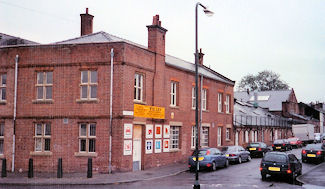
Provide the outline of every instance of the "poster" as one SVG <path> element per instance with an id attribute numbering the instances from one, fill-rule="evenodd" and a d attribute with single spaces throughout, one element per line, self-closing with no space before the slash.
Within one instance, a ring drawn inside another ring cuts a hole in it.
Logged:
<path id="1" fill-rule="evenodd" d="M 131 124 L 124 124 L 124 138 L 127 139 L 131 139 L 132 137 L 132 129 L 133 125 Z"/>
<path id="2" fill-rule="evenodd" d="M 155 140 L 155 153 L 161 153 L 162 149 L 162 140 Z"/>
<path id="3" fill-rule="evenodd" d="M 145 150 L 146 154 L 151 154 L 153 151 L 153 140 L 146 140 L 145 147 L 146 149 Z"/>
<path id="4" fill-rule="evenodd" d="M 166 138 L 169 138 L 170 136 L 170 126 L 168 125 L 164 125 L 164 129 L 163 132 L 164 136 L 162 137 Z"/>
<path id="5" fill-rule="evenodd" d="M 146 138 L 153 138 L 153 125 L 149 124 L 151 125 L 146 125 Z"/>
<path id="6" fill-rule="evenodd" d="M 163 152 L 169 152 L 169 139 L 164 139 L 163 142 Z"/>
<path id="7" fill-rule="evenodd" d="M 162 125 L 155 125 L 155 138 L 162 138 Z"/>
<path id="8" fill-rule="evenodd" d="M 123 155 L 132 155 L 132 140 L 124 140 L 124 144 Z"/>

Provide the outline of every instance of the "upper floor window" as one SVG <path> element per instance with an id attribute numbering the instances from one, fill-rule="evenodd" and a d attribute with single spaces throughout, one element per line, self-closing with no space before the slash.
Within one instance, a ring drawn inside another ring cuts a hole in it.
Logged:
<path id="1" fill-rule="evenodd" d="M 134 87 L 134 100 L 141 101 L 143 101 L 143 75 L 137 73 L 135 74 Z"/>
<path id="2" fill-rule="evenodd" d="M 35 151 L 37 152 L 50 151 L 51 132 L 51 124 L 47 123 L 36 123 L 35 126 L 35 137 L 34 135 L 35 143 Z"/>
<path id="3" fill-rule="evenodd" d="M 97 71 L 95 70 L 84 70 L 86 71 L 81 71 L 81 82 L 80 86 L 81 92 L 81 99 L 86 99 L 88 100 L 97 98 L 97 92 L 98 80 Z"/>
<path id="4" fill-rule="evenodd" d="M 223 97 L 222 93 L 218 93 L 218 112 L 222 112 L 223 111 L 222 108 L 222 95 Z"/>
<path id="5" fill-rule="evenodd" d="M 173 149 L 179 149 L 180 137 L 179 138 L 180 131 L 180 127 L 178 126 L 171 126 L 170 129 L 170 141 L 171 139 L 170 144 L 171 145 L 170 148 Z"/>
<path id="6" fill-rule="evenodd" d="M 5 74 L 0 74 L 0 83 L 1 81 L 0 86 L 0 101 L 5 101 L 6 99 L 6 85 L 7 75 Z"/>
<path id="7" fill-rule="evenodd" d="M 192 87 L 192 109 L 195 109 L 196 107 L 196 98 L 195 87 Z"/>
<path id="8" fill-rule="evenodd" d="M 172 81 L 171 84 L 171 89 L 170 93 L 171 99 L 170 105 L 173 106 L 177 106 L 178 102 L 177 103 L 178 89 L 178 82 Z"/>
<path id="9" fill-rule="evenodd" d="M 52 95 L 53 81 L 53 72 L 38 72 L 37 75 L 37 81 L 36 85 L 37 93 L 37 100 L 48 100 L 52 99 Z"/>
<path id="10" fill-rule="evenodd" d="M 0 154 L 3 154 L 4 150 L 4 123 L 1 122 L 0 125 Z"/>
<path id="11" fill-rule="evenodd" d="M 226 107 L 226 113 L 230 113 L 230 95 L 226 95 L 226 103 L 225 101 Z"/>
<path id="12" fill-rule="evenodd" d="M 81 123 L 79 126 L 79 152 L 96 152 L 96 123 L 91 123 L 89 124 L 85 123 Z"/>
<path id="13" fill-rule="evenodd" d="M 202 89 L 202 110 L 207 110 L 207 89 Z"/>

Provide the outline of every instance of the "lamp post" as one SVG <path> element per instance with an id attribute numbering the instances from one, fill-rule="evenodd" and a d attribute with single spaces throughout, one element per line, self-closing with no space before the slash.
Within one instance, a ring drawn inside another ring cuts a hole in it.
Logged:
<path id="1" fill-rule="evenodd" d="M 199 167 L 198 152 L 199 151 L 198 146 L 199 142 L 198 141 L 198 135 L 199 137 L 198 131 L 198 127 L 199 123 L 198 118 L 198 100 L 199 102 L 198 95 L 198 51 L 198 10 L 198 6 L 201 6 L 203 9 L 204 13 L 208 16 L 212 16 L 213 14 L 213 12 L 207 9 L 207 7 L 198 2 L 196 5 L 195 10 L 195 88 L 196 106 L 195 111 L 196 135 L 195 147 L 196 161 L 195 180 L 193 188 L 195 189 L 199 189 L 200 188 L 198 171 Z"/>

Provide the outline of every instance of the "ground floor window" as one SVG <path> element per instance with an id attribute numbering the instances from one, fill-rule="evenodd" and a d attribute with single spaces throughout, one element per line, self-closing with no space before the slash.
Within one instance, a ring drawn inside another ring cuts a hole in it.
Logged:
<path id="1" fill-rule="evenodd" d="M 80 123 L 79 126 L 79 152 L 96 152 L 96 123 Z"/>
<path id="2" fill-rule="evenodd" d="M 171 126 L 170 129 L 170 148 L 173 149 L 179 149 L 179 145 L 180 141 L 179 142 L 180 127 L 178 126 Z"/>
<path id="3" fill-rule="evenodd" d="M 196 142 L 196 127 L 194 126 L 192 126 L 192 130 L 191 141 L 191 148 L 195 148 Z"/>
<path id="4" fill-rule="evenodd" d="M 34 135 L 35 143 L 35 152 L 51 151 L 51 124 L 49 123 L 36 123 L 35 126 L 35 137 Z"/>
<path id="5" fill-rule="evenodd" d="M 221 146 L 222 144 L 222 137 L 221 139 L 222 135 L 222 127 L 218 127 L 217 134 L 217 138 L 218 136 L 217 141 L 217 146 Z"/>
<path id="6" fill-rule="evenodd" d="M 226 131 L 226 140 L 230 140 L 230 128 L 227 128 Z"/>
<path id="7" fill-rule="evenodd" d="M 202 133 L 201 137 L 201 141 L 199 142 L 201 142 L 201 146 L 204 147 L 210 146 L 209 145 L 209 127 L 202 127 L 202 132 L 200 133 Z"/>

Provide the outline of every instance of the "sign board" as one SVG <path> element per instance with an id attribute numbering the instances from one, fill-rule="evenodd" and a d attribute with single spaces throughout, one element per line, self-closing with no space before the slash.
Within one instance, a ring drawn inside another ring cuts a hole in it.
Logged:
<path id="1" fill-rule="evenodd" d="M 163 142 L 163 152 L 169 152 L 169 139 L 164 139 Z"/>
<path id="2" fill-rule="evenodd" d="M 134 117 L 142 117 L 146 118 L 161 119 L 165 119 L 165 109 L 164 107 L 152 106 L 142 105 L 138 104 L 134 104 Z"/>
<path id="3" fill-rule="evenodd" d="M 146 125 L 146 138 L 153 138 L 153 125 L 149 124 L 151 125 Z"/>
<path id="4" fill-rule="evenodd" d="M 151 154 L 153 151 L 153 140 L 146 140 L 145 147 L 146 145 L 145 149 L 146 148 L 145 150 L 146 154 Z"/>
<path id="5" fill-rule="evenodd" d="M 155 140 L 155 153 L 161 153 L 162 149 L 162 140 Z"/>
<path id="6" fill-rule="evenodd" d="M 164 135 L 162 136 L 165 138 L 169 138 L 170 136 L 170 126 L 168 125 L 164 125 L 163 132 Z"/>
<path id="7" fill-rule="evenodd" d="M 123 155 L 132 155 L 132 140 L 124 140 L 124 144 Z"/>
<path id="8" fill-rule="evenodd" d="M 133 125 L 131 124 L 124 124 L 124 138 L 127 139 L 131 139 L 132 137 L 132 129 Z"/>
<path id="9" fill-rule="evenodd" d="M 155 125 L 155 138 L 162 138 L 162 131 L 163 133 L 162 129 L 162 125 Z"/>

